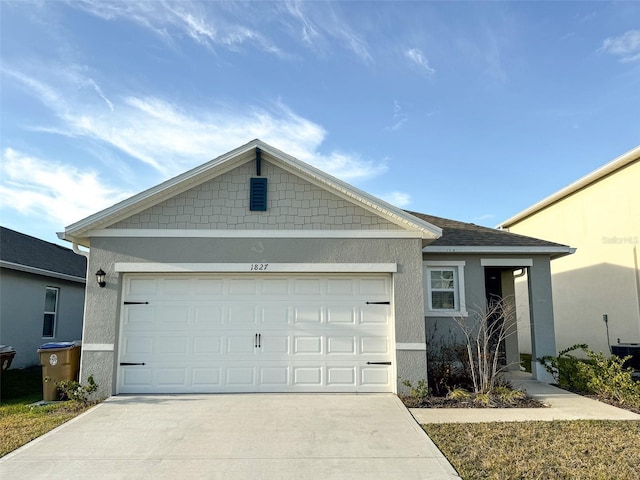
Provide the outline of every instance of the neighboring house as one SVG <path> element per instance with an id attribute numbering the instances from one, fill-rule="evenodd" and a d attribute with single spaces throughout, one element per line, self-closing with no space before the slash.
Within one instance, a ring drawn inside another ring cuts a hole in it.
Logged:
<path id="1" fill-rule="evenodd" d="M 403 378 L 415 383 L 426 376 L 426 325 L 439 318 L 446 322 L 454 315 L 466 315 L 472 305 L 484 306 L 488 291 L 505 293 L 513 290 L 513 271 L 528 270 L 534 302 L 532 306 L 536 351 L 541 355 L 555 352 L 549 259 L 570 253 L 569 247 L 470 225 L 404 211 L 347 184 L 256 139 L 224 155 L 67 227 L 60 237 L 90 249 L 89 272 L 106 271 L 105 287 L 88 282 L 81 378 L 93 375 L 101 389 L 99 394 L 207 392 L 396 392 Z M 517 358 L 517 345 L 509 344 L 507 354 Z"/>
<path id="2" fill-rule="evenodd" d="M 552 263 L 552 275 L 557 346 L 560 350 L 577 343 L 585 343 L 595 351 L 609 352 L 609 345 L 618 343 L 640 342 L 640 150 L 639 146 L 502 223 L 499 227 L 508 231 L 547 239 L 577 247 L 577 253 Z M 526 346 L 530 340 L 522 335 L 519 341 Z M 603 322 L 603 315 L 607 315 L 607 322 Z"/>
<path id="3" fill-rule="evenodd" d="M 86 259 L 76 254 L 71 250 L 0 226 L 0 344 L 12 346 L 17 352 L 10 368 L 20 368 L 39 364 L 37 348 L 45 342 L 81 340 L 85 291 Z"/>

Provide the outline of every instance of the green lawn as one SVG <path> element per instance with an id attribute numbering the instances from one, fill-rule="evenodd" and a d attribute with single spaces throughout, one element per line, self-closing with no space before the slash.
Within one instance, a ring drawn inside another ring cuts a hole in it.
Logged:
<path id="1" fill-rule="evenodd" d="M 31 408 L 29 405 L 42 399 L 42 384 L 41 367 L 23 369 L 16 369 L 4 371 L 0 374 L 0 430 L 2 434 L 0 438 L 0 456 L 3 456 L 83 412 L 88 407 L 69 402 L 62 402 L 42 407 Z"/>
<path id="2" fill-rule="evenodd" d="M 485 479 L 516 479 L 627 480 L 640 478 L 640 421 L 555 421 L 551 422 L 526 422 L 459 424 L 434 424 L 422 425 L 426 432 L 445 455 L 464 480 Z"/>

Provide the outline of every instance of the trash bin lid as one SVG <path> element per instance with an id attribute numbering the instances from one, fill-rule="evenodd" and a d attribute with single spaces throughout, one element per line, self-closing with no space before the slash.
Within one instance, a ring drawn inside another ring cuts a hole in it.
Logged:
<path id="1" fill-rule="evenodd" d="M 12 346 L 6 345 L 0 345 L 0 353 L 16 352 L 15 351 L 15 350 Z"/>
<path id="2" fill-rule="evenodd" d="M 71 348 L 76 346 L 76 343 L 72 342 L 47 342 L 49 343 L 42 344 L 39 348 L 43 350 L 46 349 L 58 349 Z"/>

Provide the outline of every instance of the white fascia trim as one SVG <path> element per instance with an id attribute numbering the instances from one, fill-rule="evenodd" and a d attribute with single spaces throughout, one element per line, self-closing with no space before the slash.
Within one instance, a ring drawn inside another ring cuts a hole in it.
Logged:
<path id="1" fill-rule="evenodd" d="M 400 350 L 421 351 L 426 351 L 426 343 L 396 343 L 396 350 Z"/>
<path id="2" fill-rule="evenodd" d="M 65 228 L 64 239 L 68 239 L 84 235 L 85 230 L 91 230 L 93 226 L 103 225 L 108 222 L 114 223 L 163 200 L 167 197 L 179 194 L 187 190 L 200 181 L 206 181 L 207 177 L 211 177 L 225 173 L 247 160 L 242 156 L 257 147 L 255 140 L 245 145 L 233 150 L 206 163 L 135 195 L 73 224 Z M 228 161 L 227 165 L 221 165 Z"/>
<path id="3" fill-rule="evenodd" d="M 421 238 L 421 232 L 401 230 L 212 230 L 190 229 L 183 230 L 174 229 L 103 229 L 89 232 L 89 237 L 162 238 L 386 238 Z"/>
<path id="4" fill-rule="evenodd" d="M 530 258 L 523 258 L 503 259 L 499 258 L 493 259 L 489 259 L 481 258 L 481 266 L 494 267 L 533 267 L 533 260 Z"/>
<path id="5" fill-rule="evenodd" d="M 51 277 L 79 283 L 86 283 L 86 279 L 81 277 L 65 274 L 48 270 L 30 266 L 18 264 L 11 262 L 4 261 L 0 261 L 0 267 L 1 267 L 33 274 Z"/>
<path id="6" fill-rule="evenodd" d="M 110 352 L 114 351 L 114 344 L 110 344 L 88 343 L 84 343 L 82 346 L 82 350 L 85 351 L 99 351 Z"/>
<path id="7" fill-rule="evenodd" d="M 506 253 L 553 254 L 569 254 L 574 252 L 576 250 L 569 247 L 528 247 L 488 246 L 427 246 L 422 249 L 422 253 Z"/>
<path id="8" fill-rule="evenodd" d="M 397 264 L 393 263 L 268 263 L 177 263 L 170 264 L 156 263 L 116 262 L 114 266 L 115 272 L 124 273 L 198 273 L 202 272 L 243 273 L 263 274 L 269 273 L 397 273 Z"/>
<path id="9" fill-rule="evenodd" d="M 404 228 L 416 229 L 421 232 L 421 237 L 430 239 L 442 237 L 442 229 L 410 214 L 388 203 L 307 164 L 302 162 L 287 154 L 267 145 L 259 147 L 281 161 L 280 167 L 293 174 L 302 176 L 315 185 L 321 187 L 330 187 L 333 193 L 349 201 L 354 201 L 370 212 L 387 218 L 393 223 Z"/>
<path id="10" fill-rule="evenodd" d="M 329 175 L 293 157 L 258 140 L 254 140 L 249 143 L 191 170 L 138 194 L 67 227 L 63 235 L 65 240 L 86 237 L 86 230 L 92 230 L 107 223 L 114 223 L 170 196 L 178 194 L 196 184 L 222 174 L 249 160 L 245 155 L 259 148 L 274 158 L 278 165 L 291 173 L 300 174 L 309 181 L 319 186 L 328 187 L 337 195 L 355 202 L 371 212 L 385 217 L 397 225 L 417 231 L 421 238 L 438 238 L 442 236 L 442 230 L 438 227 L 415 217 L 398 208 Z"/>
<path id="11" fill-rule="evenodd" d="M 496 228 L 508 230 L 513 225 L 552 204 L 561 200 L 575 192 L 592 184 L 604 177 L 640 159 L 640 146 L 638 146 L 618 157 L 592 172 L 581 178 L 564 188 L 549 196 L 501 223 Z"/>

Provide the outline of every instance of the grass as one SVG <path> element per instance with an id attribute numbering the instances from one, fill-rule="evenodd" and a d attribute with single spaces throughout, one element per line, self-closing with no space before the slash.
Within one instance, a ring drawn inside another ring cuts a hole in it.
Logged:
<path id="1" fill-rule="evenodd" d="M 30 408 L 29 405 L 42 399 L 42 379 L 40 366 L 35 368 L 18 369 L 3 371 L 0 375 L 0 432 L 0 457 L 38 437 L 76 416 L 89 407 L 70 402 L 62 402 L 41 407 Z"/>
<path id="2" fill-rule="evenodd" d="M 625 480 L 639 477 L 640 453 L 640 421 L 586 421 L 518 422 L 462 424 L 434 424 L 422 425 L 425 431 L 445 455 L 464 480 L 485 479 L 518 479 Z"/>

